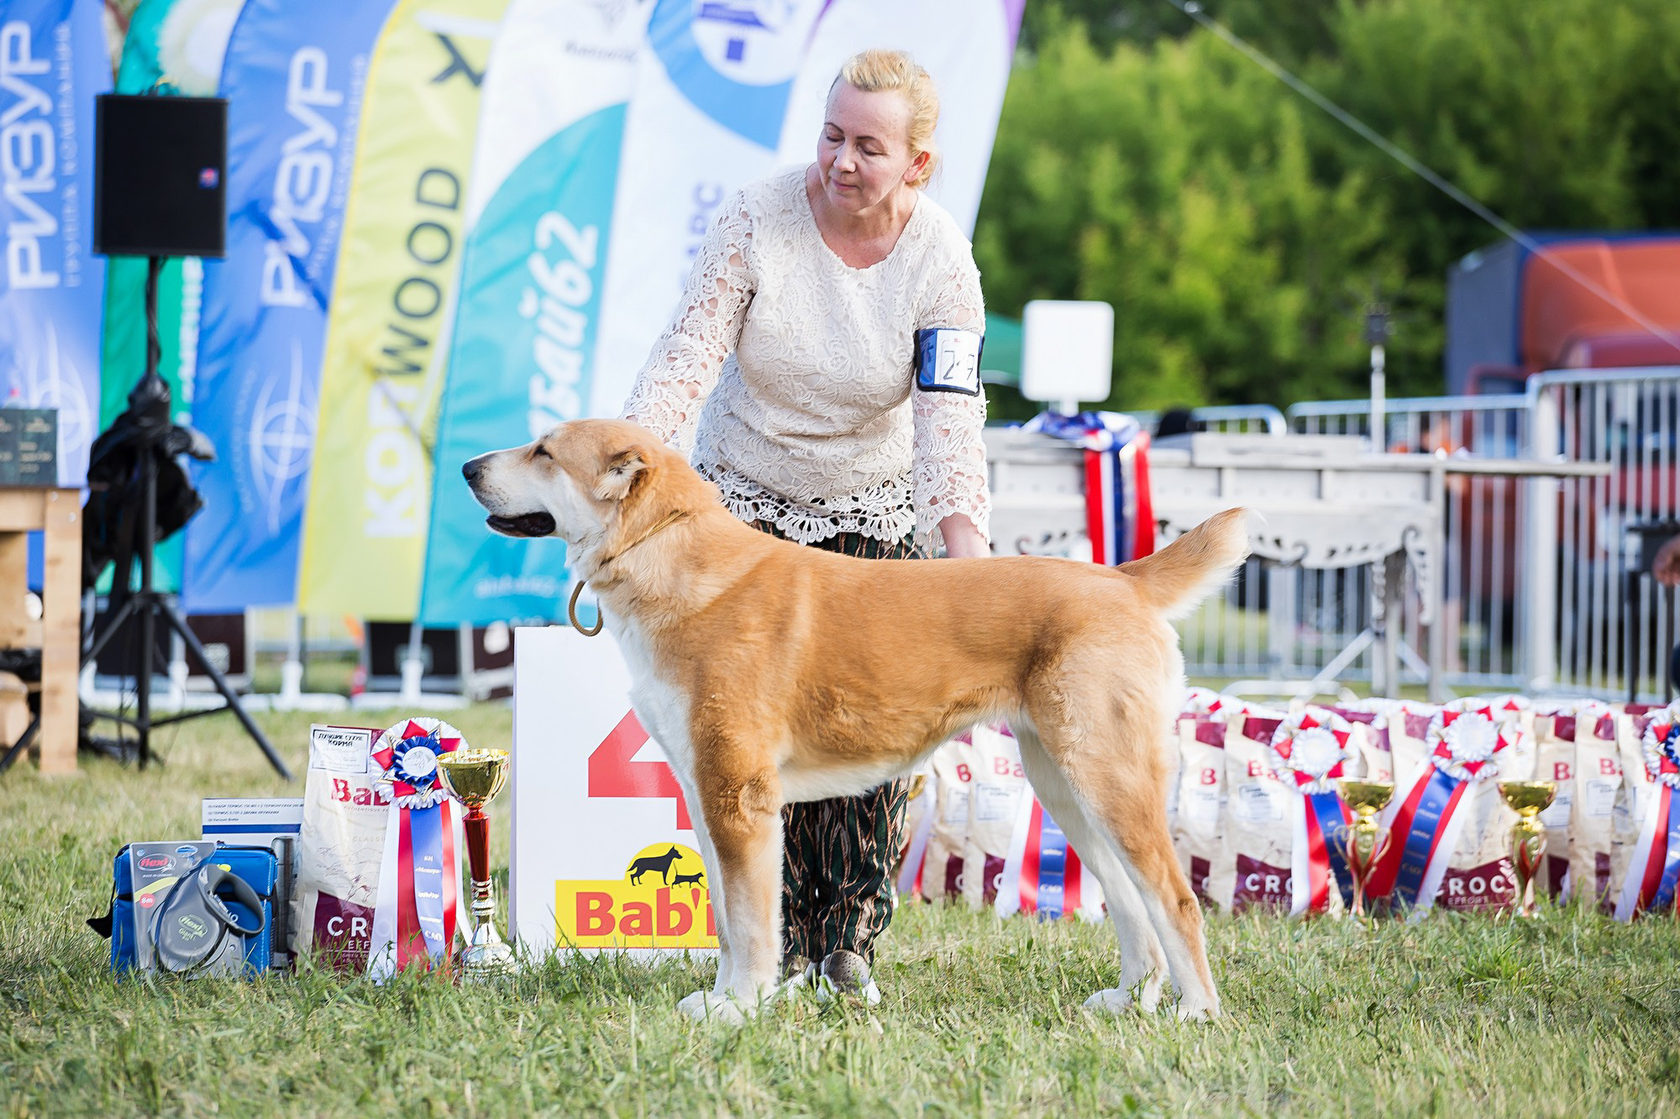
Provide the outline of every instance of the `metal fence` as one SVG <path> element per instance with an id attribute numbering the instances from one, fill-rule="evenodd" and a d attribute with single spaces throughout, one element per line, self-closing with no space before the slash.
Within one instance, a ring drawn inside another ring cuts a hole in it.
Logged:
<path id="1" fill-rule="evenodd" d="M 1451 475 L 1445 513 L 1445 680 L 1455 690 L 1513 689 L 1666 699 L 1668 657 L 1676 636 L 1673 596 L 1656 588 L 1647 568 L 1653 546 L 1680 525 L 1676 456 L 1680 450 L 1680 368 L 1551 373 L 1531 378 L 1527 394 L 1389 400 L 1381 440 L 1386 450 L 1464 458 L 1604 463 L 1599 477 L 1560 479 Z M 1267 678 L 1283 682 L 1311 679 L 1351 645 L 1370 620 L 1370 582 L 1366 570 L 1310 571 L 1251 562 L 1221 604 L 1184 623 L 1186 666 L 1194 676 Z M 1299 433 L 1370 436 L 1368 400 L 1302 403 L 1287 410 L 1288 428 Z M 1402 619 L 1402 667 L 1409 679 L 1423 680 L 1427 639 L 1414 593 Z M 1338 670 L 1339 679 L 1369 678 L 1369 660 L 1362 656 Z"/>

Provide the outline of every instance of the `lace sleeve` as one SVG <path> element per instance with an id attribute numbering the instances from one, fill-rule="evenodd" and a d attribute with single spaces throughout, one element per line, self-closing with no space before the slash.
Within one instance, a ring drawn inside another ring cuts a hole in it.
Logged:
<path id="1" fill-rule="evenodd" d="M 754 292 L 751 274 L 751 221 L 744 192 L 736 192 L 723 206 L 698 251 L 679 308 L 638 375 L 620 416 L 648 428 L 669 445 L 689 454 L 703 404 L 717 380 L 726 357 L 738 344 L 746 311 Z"/>
<path id="2" fill-rule="evenodd" d="M 942 519 L 956 513 L 965 514 L 988 541 L 990 501 L 982 430 L 986 414 L 985 397 L 952 392 L 927 392 L 912 388 L 914 428 L 914 496 L 918 535 L 937 539 L 936 527 Z M 984 332 L 985 320 L 979 273 L 965 248 L 935 291 L 932 306 L 924 312 L 917 327 L 949 327 Z"/>

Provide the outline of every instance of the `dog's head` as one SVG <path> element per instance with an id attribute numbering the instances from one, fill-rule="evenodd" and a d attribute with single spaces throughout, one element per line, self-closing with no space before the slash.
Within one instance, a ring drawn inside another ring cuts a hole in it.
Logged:
<path id="1" fill-rule="evenodd" d="M 463 474 L 476 499 L 488 511 L 487 526 L 501 535 L 525 538 L 557 536 L 573 545 L 600 540 L 618 527 L 631 531 L 637 523 L 704 500 L 702 494 L 686 492 L 695 486 L 706 487 L 683 459 L 640 426 L 619 420 L 587 419 L 561 423 L 530 444 L 480 455 L 463 465 Z"/>

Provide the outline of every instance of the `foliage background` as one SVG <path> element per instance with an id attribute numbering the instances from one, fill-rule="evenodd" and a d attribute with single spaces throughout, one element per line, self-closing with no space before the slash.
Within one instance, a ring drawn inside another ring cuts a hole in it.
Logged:
<path id="1" fill-rule="evenodd" d="M 1369 351 L 1362 334 L 1365 303 L 1380 297 L 1399 315 L 1388 351 L 1389 389 L 1393 395 L 1432 395 L 1442 390 L 1443 308 L 1447 270 L 1459 257 L 1502 240 L 1499 233 L 1315 107 L 1165 0 L 1030 0 L 974 239 L 990 310 L 1014 316 L 1033 298 L 1105 299 L 1117 308 L 1113 408 L 1293 401 L 1364 395 Z M 1207 0 L 1202 9 L 1520 229 L 1623 230 L 1670 228 L 1680 202 L 1680 7 L 1669 0 L 1629 0 L 1610 6 L 1582 0 L 1307 0 L 1282 6 L 1255 0 Z M 993 411 L 1012 415 L 1020 407 L 1005 391 Z"/>

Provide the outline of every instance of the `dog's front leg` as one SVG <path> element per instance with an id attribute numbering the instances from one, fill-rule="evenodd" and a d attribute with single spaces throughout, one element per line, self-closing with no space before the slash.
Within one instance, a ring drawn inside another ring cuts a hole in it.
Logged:
<path id="1" fill-rule="evenodd" d="M 697 833 L 703 832 L 709 871 L 714 874 L 712 894 L 721 947 L 717 984 L 711 992 L 699 991 L 682 1000 L 678 1007 L 692 1017 L 737 1022 L 752 1014 L 776 993 L 781 941 L 782 822 L 779 783 L 773 770 L 733 781 L 721 775 L 700 782 Z"/>

